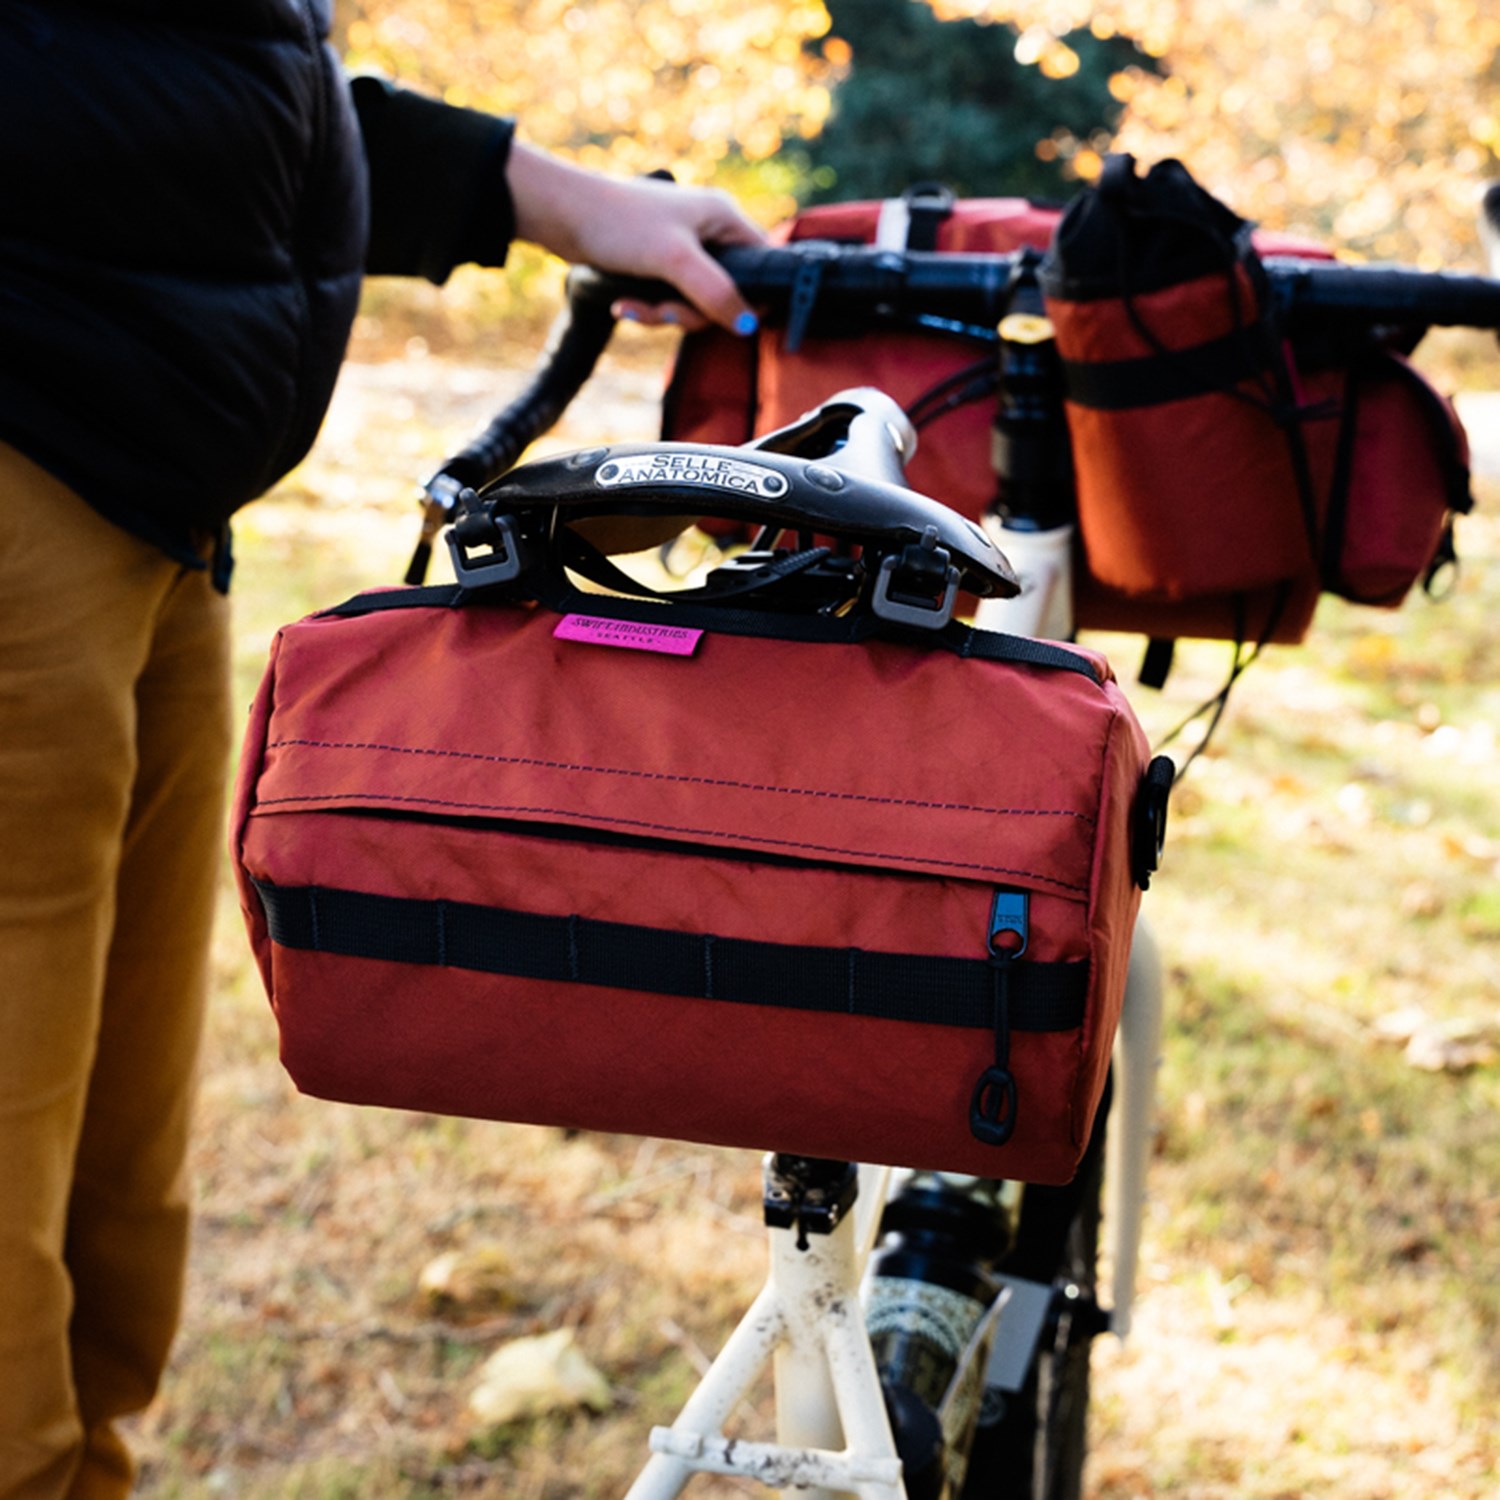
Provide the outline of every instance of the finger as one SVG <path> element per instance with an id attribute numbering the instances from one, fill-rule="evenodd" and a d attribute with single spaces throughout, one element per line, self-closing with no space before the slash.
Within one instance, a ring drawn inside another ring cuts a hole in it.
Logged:
<path id="1" fill-rule="evenodd" d="M 731 276 L 695 241 L 688 241 L 662 272 L 689 303 L 712 322 L 743 336 L 754 333 L 758 325 L 757 316 L 740 295 Z"/>
<path id="2" fill-rule="evenodd" d="M 632 299 L 622 299 L 612 304 L 611 313 L 616 319 L 636 322 L 646 326 L 676 326 L 687 332 L 694 332 L 708 326 L 708 319 L 688 304 L 681 302 L 648 303 Z"/>
<path id="3" fill-rule="evenodd" d="M 768 243 L 769 237 L 765 230 L 748 218 L 733 199 L 725 195 L 714 194 L 716 200 L 698 228 L 699 237 L 707 243 L 749 245 Z"/>

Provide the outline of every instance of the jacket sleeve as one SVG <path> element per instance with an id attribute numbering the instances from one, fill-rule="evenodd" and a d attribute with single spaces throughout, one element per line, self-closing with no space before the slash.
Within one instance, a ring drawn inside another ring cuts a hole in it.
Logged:
<path id="1" fill-rule="evenodd" d="M 515 124 L 510 119 L 448 105 L 369 76 L 353 78 L 350 88 L 361 131 L 370 184 L 371 218 L 365 271 L 375 275 L 419 275 L 441 285 L 459 263 L 503 266 L 514 231 L 514 211 L 505 174 Z"/>

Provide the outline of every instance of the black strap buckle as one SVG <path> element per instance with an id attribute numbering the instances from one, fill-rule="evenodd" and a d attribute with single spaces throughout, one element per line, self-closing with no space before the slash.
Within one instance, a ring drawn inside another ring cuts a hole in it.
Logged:
<path id="1" fill-rule="evenodd" d="M 928 252 L 937 250 L 939 230 L 942 224 L 954 211 L 957 200 L 951 188 L 940 182 L 925 181 L 910 185 L 901 196 L 908 210 L 907 250 Z"/>
<path id="2" fill-rule="evenodd" d="M 1176 778 L 1176 765 L 1169 757 L 1158 755 L 1150 761 L 1137 794 L 1132 820 L 1132 872 L 1142 891 L 1149 889 L 1151 877 L 1160 867 L 1165 843 L 1170 795 Z"/>

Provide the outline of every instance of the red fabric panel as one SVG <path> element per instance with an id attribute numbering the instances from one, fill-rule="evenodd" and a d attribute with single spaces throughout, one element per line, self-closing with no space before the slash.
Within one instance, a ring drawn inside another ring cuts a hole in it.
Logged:
<path id="1" fill-rule="evenodd" d="M 1023 669 L 882 643 L 854 649 L 706 634 L 692 659 L 554 640 L 555 614 L 505 607 L 315 619 L 297 627 L 299 650 L 284 652 L 256 810 L 372 806 L 463 816 L 520 818 L 751 850 L 1038 886 L 1081 899 L 1088 887 L 1099 764 L 1125 705 L 1117 689 L 1075 673 Z"/>
<path id="2" fill-rule="evenodd" d="M 1069 404 L 1067 410 L 1075 462 L 1079 526 L 1088 572 L 1107 588 L 1160 603 L 1264 587 L 1313 571 L 1315 553 L 1301 506 L 1287 438 L 1266 411 L 1252 402 L 1222 393 L 1122 411 L 1102 411 Z"/>
<path id="3" fill-rule="evenodd" d="M 1276 587 L 1232 595 L 1212 595 L 1169 602 L 1137 598 L 1109 589 L 1080 569 L 1074 576 L 1075 617 L 1079 628 L 1141 634 L 1162 639 L 1205 639 L 1234 641 L 1240 633 L 1248 644 L 1260 641 L 1270 626 L 1269 643 L 1296 644 L 1304 639 L 1314 616 L 1319 595 L 1318 581 L 1309 573 L 1289 584 L 1290 592 L 1283 603 Z"/>
<path id="4" fill-rule="evenodd" d="M 1357 601 L 1396 607 L 1426 570 L 1436 552 L 1449 518 L 1446 455 L 1455 463 L 1468 466 L 1467 437 L 1452 406 L 1405 359 L 1388 351 L 1358 376 L 1355 410 L 1356 429 L 1341 540 L 1336 555 L 1325 559 L 1325 587 Z M 1327 519 L 1343 411 L 1350 377 L 1346 371 L 1322 371 L 1303 377 L 1304 402 L 1333 405 L 1335 416 L 1305 426 L 1319 496 Z"/>
<path id="5" fill-rule="evenodd" d="M 1001 253 L 1027 247 L 1045 249 L 1050 242 L 1061 211 L 1016 198 L 958 199 L 951 214 L 938 227 L 937 246 L 940 251 Z M 786 238 L 793 240 L 816 238 L 872 243 L 883 204 L 877 200 L 847 203 L 814 206 L 800 214 L 787 227 Z"/>
<path id="6" fill-rule="evenodd" d="M 1046 307 L 1053 326 L 1059 354 L 1066 362 L 1089 363 L 1160 357 L 1160 350 L 1186 350 L 1229 336 L 1238 328 L 1250 328 L 1257 315 L 1257 299 L 1244 266 L 1236 266 L 1233 281 L 1218 273 L 1155 291 L 1132 295 L 1128 308 L 1124 298 L 1099 298 L 1075 302 L 1049 297 Z"/>

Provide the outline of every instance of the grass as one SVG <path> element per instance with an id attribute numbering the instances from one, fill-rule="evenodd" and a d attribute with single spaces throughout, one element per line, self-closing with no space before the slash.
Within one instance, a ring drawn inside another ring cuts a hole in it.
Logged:
<path id="1" fill-rule="evenodd" d="M 1500 1391 L 1500 1068 L 1425 1072 L 1382 1035 L 1385 1018 L 1414 1008 L 1432 1025 L 1470 1023 L 1500 1035 L 1500 756 L 1493 727 L 1500 722 L 1500 525 L 1482 516 L 1460 533 L 1468 564 L 1453 599 L 1388 615 L 1325 603 L 1306 647 L 1273 650 L 1239 683 L 1226 722 L 1176 797 L 1167 860 L 1148 901 L 1172 971 L 1157 1148 L 1136 1331 L 1127 1345 L 1100 1344 L 1092 1492 L 1098 1497 L 1475 1497 L 1500 1486 L 1500 1446 L 1489 1419 Z M 700 1147 L 346 1108 L 298 1098 L 278 1068 L 273 1022 L 245 950 L 227 874 L 197 1146 L 198 1228 L 184 1328 L 164 1391 L 134 1430 L 148 1500 L 203 1496 L 414 1499 L 462 1494 L 540 1500 L 619 1496 L 642 1460 L 645 1431 L 670 1417 L 757 1284 L 763 1261 L 756 1162 Z M 239 526 L 237 693 L 247 704 L 277 624 L 401 574 L 416 530 L 415 482 L 519 381 L 430 358 L 349 367 L 319 453 Z M 465 1407 L 483 1359 L 502 1340 L 567 1325 L 612 1385 L 612 1410 L 481 1428 Z M 649 433 L 660 380 L 641 361 L 658 343 L 639 333 L 634 356 L 594 382 L 556 444 Z M 1134 695 L 1157 733 L 1218 686 L 1227 648 L 1185 647 L 1164 695 Z M 446 1252 L 469 1270 L 456 1295 L 434 1300 L 422 1272 Z M 1100 637 L 1128 679 L 1139 643 Z M 745 1495 L 747 1488 L 702 1481 L 699 1495 Z"/>

